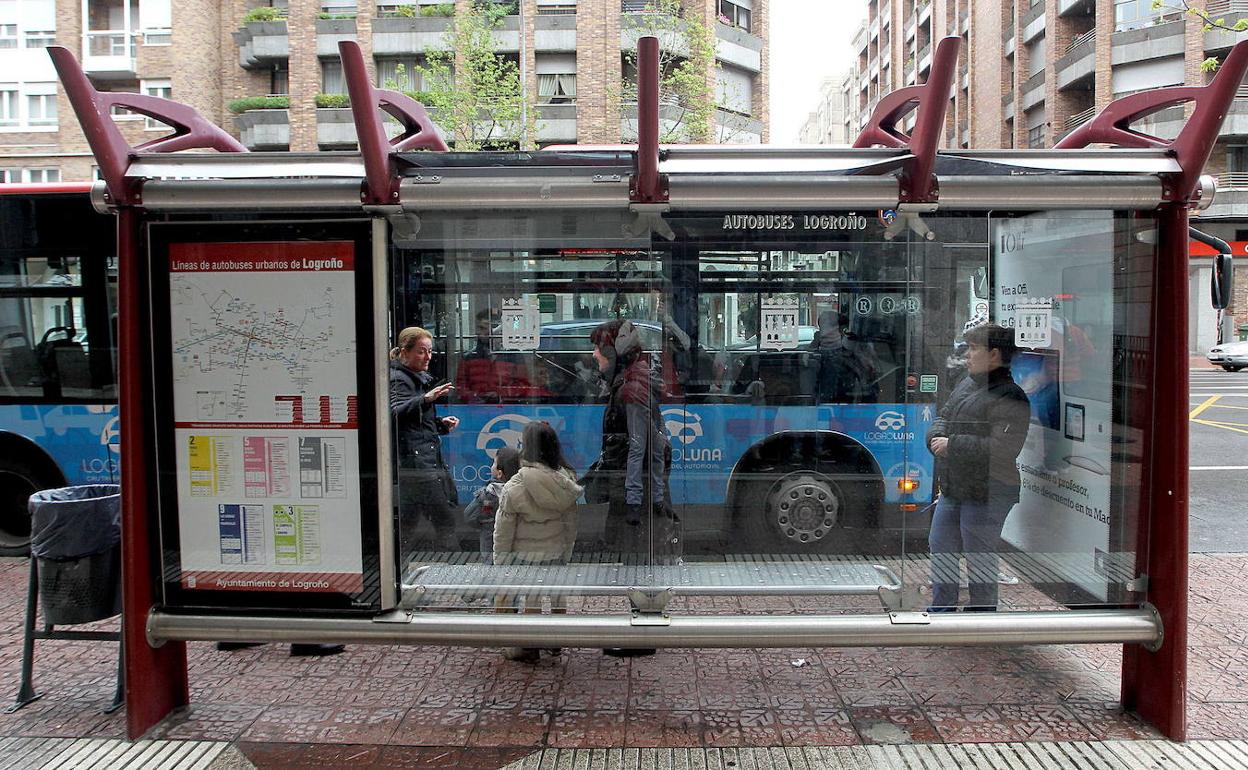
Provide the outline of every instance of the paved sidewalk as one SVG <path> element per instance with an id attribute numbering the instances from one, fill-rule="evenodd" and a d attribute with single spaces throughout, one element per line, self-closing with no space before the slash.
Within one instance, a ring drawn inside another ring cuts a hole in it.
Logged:
<path id="1" fill-rule="evenodd" d="M 540 767 L 589 767 L 590 752 L 570 753 L 564 749 L 693 748 L 699 757 L 725 756 L 715 749 L 803 750 L 816 747 L 919 746 L 942 752 L 944 746 L 1027 743 L 1030 751 L 1048 751 L 1056 743 L 1098 753 L 1120 741 L 1156 741 L 1158 734 L 1118 707 L 1120 648 L 1112 645 L 939 648 L 736 650 L 672 650 L 636 660 L 605 658 L 597 650 L 571 650 L 531 667 L 505 661 L 492 649 L 352 646 L 340 657 L 292 660 L 282 645 L 221 654 L 203 642 L 189 645 L 192 704 L 157 726 L 147 738 L 165 741 L 211 741 L 231 744 L 211 761 L 248 761 L 259 767 L 346 767 L 499 768 L 545 750 Z M 1189 719 L 1191 739 L 1248 737 L 1248 555 L 1193 555 Z M 111 699 L 116 648 L 111 642 L 37 641 L 36 686 L 46 696 L 15 714 L 0 714 L 0 737 L 124 739 L 123 716 L 101 714 Z M 24 559 L 0 559 L 0 697 L 17 692 L 27 569 Z M 724 599 L 723 610 L 734 612 L 785 611 L 775 600 Z M 845 757 L 912 756 L 891 747 L 886 754 L 855 749 Z M 809 609 L 801 598 L 785 604 L 792 613 Z M 1178 751 L 1168 741 L 1138 751 Z M 1090 758 L 1083 766 L 1120 767 Z"/>

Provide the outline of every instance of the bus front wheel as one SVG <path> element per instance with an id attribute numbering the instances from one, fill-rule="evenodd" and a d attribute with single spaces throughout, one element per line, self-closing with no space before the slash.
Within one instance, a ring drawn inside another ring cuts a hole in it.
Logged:
<path id="1" fill-rule="evenodd" d="M 56 485 L 44 483 L 42 476 L 37 469 L 17 459 L 0 459 L 0 556 L 22 556 L 28 554 L 30 545 L 31 523 L 28 507 L 28 499 L 34 492 Z"/>
<path id="2" fill-rule="evenodd" d="M 789 471 L 772 482 L 761 481 L 752 483 L 743 522 L 750 542 L 768 545 L 782 551 L 829 551 L 836 545 L 849 504 L 847 490 L 829 476 L 807 469 Z"/>

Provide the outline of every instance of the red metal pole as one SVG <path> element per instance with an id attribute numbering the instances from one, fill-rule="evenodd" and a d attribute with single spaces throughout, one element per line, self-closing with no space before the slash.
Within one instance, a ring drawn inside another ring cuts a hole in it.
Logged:
<path id="1" fill-rule="evenodd" d="M 1185 204 L 1165 204 L 1158 214 L 1158 247 L 1153 299 L 1155 354 L 1154 401 L 1149 483 L 1150 515 L 1140 525 L 1139 572 L 1148 576 L 1147 599 L 1159 612 L 1164 628 L 1164 642 L 1155 653 L 1138 646 L 1124 646 L 1121 695 L 1124 707 L 1132 709 L 1173 741 L 1186 739 L 1188 555 L 1189 375 L 1187 294 L 1188 290 L 1188 211 Z"/>
<path id="2" fill-rule="evenodd" d="M 185 643 L 167 643 L 158 649 L 148 645 L 145 625 L 149 611 L 157 602 L 158 561 L 158 523 L 149 499 L 157 481 L 149 466 L 151 381 L 148 375 L 151 353 L 146 328 L 149 314 L 143 276 L 144 257 L 139 236 L 140 218 L 135 210 L 123 206 L 118 214 L 118 244 L 119 366 L 121 438 L 123 639 L 125 646 L 124 678 L 128 737 L 137 739 L 174 709 L 189 702 Z"/>
<path id="3" fill-rule="evenodd" d="M 652 203 L 665 201 L 667 197 L 661 183 L 658 170 L 660 121 L 659 108 L 659 52 L 658 39 L 653 36 L 643 36 L 638 39 L 638 170 L 634 202 Z"/>

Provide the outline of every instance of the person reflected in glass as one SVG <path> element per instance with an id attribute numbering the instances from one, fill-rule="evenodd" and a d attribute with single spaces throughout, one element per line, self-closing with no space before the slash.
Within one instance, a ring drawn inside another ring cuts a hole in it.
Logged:
<path id="1" fill-rule="evenodd" d="M 665 397 L 677 399 L 682 396 L 691 371 L 691 340 L 689 336 L 672 317 L 670 306 L 673 290 L 671 282 L 665 279 L 659 287 L 650 292 L 650 302 L 655 322 L 660 326 L 663 342 L 660 363 Z"/>
<path id="2" fill-rule="evenodd" d="M 604 536 L 608 550 L 623 547 L 628 551 L 641 551 L 638 530 L 647 502 L 664 511 L 670 445 L 663 427 L 661 414 L 662 374 L 643 348 L 639 328 L 629 320 L 617 319 L 599 325 L 591 334 L 594 358 L 607 385 L 608 399 L 602 422 L 601 467 L 610 477 L 610 503 Z"/>
<path id="3" fill-rule="evenodd" d="M 1016 463 L 1027 435 L 1031 409 L 1024 391 L 1014 382 L 1009 365 L 1015 353 L 1014 330 L 987 324 L 971 328 L 965 334 L 967 376 L 956 386 L 927 433 L 926 443 L 935 458 L 937 479 L 940 489 L 929 533 L 931 561 L 932 601 L 928 612 L 949 612 L 958 609 L 961 556 L 966 558 L 969 579 L 969 611 L 993 611 L 997 610 L 1000 535 L 1008 513 L 1019 498 L 1020 478 Z"/>
<path id="4" fill-rule="evenodd" d="M 828 310 L 820 313 L 817 320 L 818 326 L 811 343 L 810 349 L 818 354 L 819 362 L 816 389 L 820 403 L 874 403 L 877 399 L 874 366 L 855 346 L 850 345 L 845 335 L 841 315 L 838 311 Z"/>
<path id="5" fill-rule="evenodd" d="M 516 564 L 542 566 L 568 564 L 574 549 L 578 528 L 578 500 L 584 490 L 576 482 L 576 474 L 564 456 L 558 435 L 546 421 L 533 421 L 525 426 L 521 435 L 520 468 L 502 488 L 493 530 L 493 558 L 496 565 Z M 504 658 L 525 662 L 537 662 L 539 649 L 514 647 L 504 649 Z M 541 595 L 532 594 L 523 598 L 525 613 L 541 613 Z M 501 611 L 513 611 L 520 597 L 500 597 L 495 607 Z M 552 613 L 566 613 L 566 597 L 557 594 L 551 596 Z M 560 654 L 560 648 L 549 648 L 551 654 Z"/>
<path id="6" fill-rule="evenodd" d="M 421 327 L 406 327 L 399 333 L 396 346 L 391 350 L 389 403 L 396 440 L 394 449 L 398 465 L 400 555 L 406 558 L 415 547 L 417 529 L 421 518 L 427 519 L 434 528 L 436 548 L 449 551 L 458 550 L 454 535 L 455 526 L 451 510 L 454 485 L 442 453 L 441 436 L 454 430 L 460 424 L 457 416 L 439 417 L 435 403 L 455 388 L 451 383 L 434 384 L 434 378 L 428 371 L 433 352 L 432 334 Z"/>

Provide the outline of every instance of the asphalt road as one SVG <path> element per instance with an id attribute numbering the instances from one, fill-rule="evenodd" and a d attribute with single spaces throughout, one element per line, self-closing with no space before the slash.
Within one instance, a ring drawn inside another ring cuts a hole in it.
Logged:
<path id="1" fill-rule="evenodd" d="M 1216 369 L 1192 369 L 1191 376 L 1190 463 L 1190 551 L 1215 553 L 1248 552 L 1248 371 L 1231 373 Z"/>

